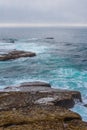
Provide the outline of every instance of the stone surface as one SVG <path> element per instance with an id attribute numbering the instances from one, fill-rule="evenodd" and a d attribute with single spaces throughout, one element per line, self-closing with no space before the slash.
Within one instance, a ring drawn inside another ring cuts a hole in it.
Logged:
<path id="1" fill-rule="evenodd" d="M 13 87 L 5 89 L 5 92 L 0 92 L 0 129 L 3 130 L 87 130 L 87 123 L 82 121 L 81 117 L 80 115 L 69 110 L 67 109 L 74 106 L 75 102 L 75 100 L 78 100 L 79 102 L 83 101 L 81 99 L 81 95 L 79 92 L 75 91 L 69 91 L 57 89 L 52 89 L 48 83 L 38 82 L 33 82 L 27 83 L 29 82 L 25 83 L 22 83 L 21 85 Z M 9 91 L 13 89 L 15 91 Z M 16 90 L 17 88 L 17 92 Z"/>
<path id="2" fill-rule="evenodd" d="M 15 59 L 23 57 L 31 57 L 36 56 L 36 54 L 32 52 L 28 52 L 22 51 L 14 50 L 12 51 L 11 51 L 5 54 L 0 54 L 0 61 L 4 61 L 8 60 Z"/>
<path id="3" fill-rule="evenodd" d="M 45 105 L 49 104 L 53 105 L 58 106 L 69 108 L 73 107 L 75 103 L 75 101 L 77 101 L 81 102 L 82 100 L 81 101 L 81 96 L 80 92 L 74 91 L 68 91 L 64 90 L 56 89 L 51 88 L 50 84 L 42 82 L 36 81 L 37 82 L 32 82 L 22 83 L 21 85 L 13 87 L 9 87 L 5 88 L 5 91 L 7 91 L 8 98 L 6 98 L 6 92 L 4 97 L 4 93 L 3 96 L 3 100 L 1 98 L 1 101 L 4 101 L 5 104 L 5 101 L 7 105 L 7 101 L 8 99 L 10 104 L 12 102 L 14 105 L 13 101 L 15 100 L 17 104 L 19 104 L 19 100 L 18 99 L 20 99 L 21 101 L 20 97 L 22 97 L 22 105 L 23 104 L 25 104 L 25 99 L 28 105 L 29 104 L 41 104 Z M 6 104 L 4 108 L 6 109 L 8 105 L 6 107 Z M 0 103 L 0 105 L 1 107 L 1 104 L 4 104 L 2 103 L 4 102 Z M 12 92 L 8 93 L 10 92 L 8 91 L 14 91 Z M 20 92 L 17 92 L 18 91 Z"/>
<path id="4" fill-rule="evenodd" d="M 74 119 L 81 120 L 81 117 L 77 114 L 68 110 L 67 110 L 63 108 L 60 109 L 60 108 L 50 106 L 49 108 L 37 106 L 33 106 L 31 107 L 30 105 L 30 107 L 26 109 L 27 108 L 16 109 L 18 110 L 11 110 L 5 111 L 0 112 L 0 126 L 14 125 L 18 125 L 19 123 L 19 125 L 23 123 L 26 124 L 36 122 L 48 120 L 50 121 L 51 120 L 58 120 L 66 122 L 68 121 L 72 121 Z"/>
<path id="5" fill-rule="evenodd" d="M 47 107 L 41 106 L 28 106 L 30 107 L 26 107 L 15 110 L 11 110 L 5 111 L 0 112 L 0 127 L 6 130 L 37 130 L 68 130 L 87 130 L 87 125 L 86 123 L 81 121 L 81 117 L 77 114 L 66 109 L 52 106 Z"/>

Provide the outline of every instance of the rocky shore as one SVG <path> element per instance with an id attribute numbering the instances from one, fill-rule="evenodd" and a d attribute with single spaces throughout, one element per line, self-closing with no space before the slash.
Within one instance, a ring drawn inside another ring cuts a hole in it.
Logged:
<path id="1" fill-rule="evenodd" d="M 39 82 L 40 81 L 37 81 L 33 82 L 26 82 L 21 84 L 17 86 L 8 86 L 2 91 L 0 91 L 0 130 L 87 130 L 87 122 L 82 121 L 82 119 L 80 115 L 76 113 L 69 110 L 69 108 L 75 107 L 74 106 L 76 101 L 77 102 L 82 102 L 82 100 L 80 92 L 76 91 L 63 90 L 57 89 L 53 89 L 49 83 Z M 10 51 L 6 51 L 5 53 L 1 54 L 0 55 L 0 61 L 5 61 L 19 58 L 24 57 L 31 57 L 36 56 L 36 54 L 32 52 L 29 52 L 17 50 L 12 50 Z M 45 39 L 54 39 L 51 37 L 49 37 Z"/>
<path id="2" fill-rule="evenodd" d="M 81 95 L 80 93 L 81 92 L 56 89 L 51 88 L 51 85 L 47 83 L 41 82 L 35 81 L 37 82 L 31 82 L 23 83 L 17 86 L 7 87 L 1 92 L 0 93 L 0 130 L 87 130 L 87 123 L 82 121 L 81 116 L 78 114 L 69 110 L 69 108 L 71 108 L 74 106 L 75 102 L 75 101 L 82 102 Z"/>

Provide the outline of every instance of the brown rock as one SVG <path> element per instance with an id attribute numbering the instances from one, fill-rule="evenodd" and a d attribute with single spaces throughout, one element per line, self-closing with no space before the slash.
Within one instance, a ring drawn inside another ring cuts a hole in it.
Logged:
<path id="1" fill-rule="evenodd" d="M 82 102 L 81 93 L 77 91 L 71 91 L 72 97 L 76 100 L 74 101 L 79 102 L 80 99 L 80 102 Z"/>
<path id="2" fill-rule="evenodd" d="M 0 57 L 0 61 L 4 61 L 8 60 L 15 59 L 23 57 L 31 57 L 36 56 L 36 54 L 32 52 L 28 52 L 22 51 L 14 50 L 5 54 L 1 54 Z"/>
<path id="3" fill-rule="evenodd" d="M 77 119 L 73 120 L 69 122 L 68 121 L 68 125 L 67 129 L 70 130 L 87 130 L 87 122 L 84 122 L 80 120 L 75 120 Z M 66 129 L 65 128 L 65 130 L 66 130 Z"/>
<path id="4" fill-rule="evenodd" d="M 39 129 L 47 127 L 47 130 L 51 128 L 59 128 L 60 130 L 63 129 L 63 122 L 67 123 L 67 119 L 69 121 L 75 120 L 73 119 L 81 120 L 81 117 L 77 114 L 65 109 L 61 108 L 62 109 L 53 107 L 46 108 L 46 107 L 44 108 L 36 106 L 31 106 L 33 107 L 26 109 L 27 108 L 18 109 L 20 110 L 10 111 L 4 111 L 0 112 L 0 126 L 3 127 L 14 128 L 18 126 L 22 128 L 22 125 L 29 126 L 27 127 L 34 129 L 32 128 L 36 129 L 35 128 Z"/>
<path id="5" fill-rule="evenodd" d="M 51 88 L 50 84 L 42 82 L 41 82 L 35 81 L 37 82 L 31 82 L 23 83 L 20 85 L 16 87 L 12 87 L 10 88 L 8 87 L 4 90 L 7 91 L 2 94 L 0 94 L 1 95 L 0 100 L 0 108 L 3 109 L 7 109 L 16 107 L 20 107 L 21 105 L 24 106 L 32 104 L 45 105 L 52 105 L 68 108 L 72 108 L 74 106 L 75 102 L 75 100 L 78 100 L 79 102 L 83 101 L 81 100 L 81 96 L 80 92 L 74 91 L 68 91 L 64 90 L 56 89 Z M 12 92 L 7 92 L 9 91 L 14 91 Z M 20 92 L 16 92 L 16 90 L 18 91 Z"/>
<path id="6" fill-rule="evenodd" d="M 56 89 L 51 88 L 49 84 L 41 82 L 33 82 L 28 83 L 24 83 L 16 87 L 12 90 L 20 89 L 19 90 L 11 92 L 12 91 L 6 92 L 0 92 L 0 126 L 1 130 L 87 130 L 87 123 L 82 121 L 81 116 L 78 114 L 66 109 L 67 108 L 73 107 L 74 103 L 75 105 L 75 100 L 82 101 L 81 99 L 81 95 L 79 92 L 75 91 L 68 91 L 64 90 Z M 11 90 L 8 87 L 6 91 Z"/>

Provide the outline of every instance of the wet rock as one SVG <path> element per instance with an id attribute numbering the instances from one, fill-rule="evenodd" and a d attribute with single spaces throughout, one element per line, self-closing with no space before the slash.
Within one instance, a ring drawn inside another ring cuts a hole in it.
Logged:
<path id="1" fill-rule="evenodd" d="M 86 107 L 87 107 L 87 104 L 83 105 Z"/>
<path id="2" fill-rule="evenodd" d="M 37 82 L 32 82 L 22 83 L 21 85 L 13 87 L 7 87 L 5 90 L 5 92 L 1 92 L 0 95 L 0 108 L 2 108 L 2 110 L 7 110 L 5 109 L 9 110 L 7 109 L 12 108 L 10 109 L 15 108 L 23 107 L 27 105 L 32 105 L 36 104 L 41 105 L 51 105 L 63 107 L 68 108 L 72 108 L 74 105 L 76 100 L 80 101 L 79 102 L 83 101 L 81 100 L 81 96 L 80 92 L 74 91 L 69 91 L 57 89 L 50 88 L 52 87 L 47 83 L 41 82 L 35 81 Z"/>
<path id="3" fill-rule="evenodd" d="M 1 54 L 0 57 L 0 61 L 4 61 L 8 60 L 15 59 L 23 57 L 31 57 L 36 56 L 36 54 L 32 52 L 28 52 L 22 51 L 14 50 L 5 54 Z"/>
<path id="4" fill-rule="evenodd" d="M 16 40 L 17 42 L 17 39 L 14 39 L 10 38 L 8 39 L 2 39 L 3 42 L 10 43 L 15 43 Z"/>
<path id="5" fill-rule="evenodd" d="M 11 43 L 15 43 L 15 39 L 10 39 L 6 40 L 6 42 Z"/>
<path id="6" fill-rule="evenodd" d="M 4 90 L 10 90 L 10 92 L 13 88 L 9 86 L 10 87 L 5 87 Z"/>
<path id="7" fill-rule="evenodd" d="M 44 38 L 47 39 L 55 39 L 52 37 L 46 37 L 48 38 Z"/>
<path id="8" fill-rule="evenodd" d="M 66 46 L 71 46 L 73 44 L 71 43 L 65 43 Z"/>
<path id="9" fill-rule="evenodd" d="M 35 101 L 35 104 L 39 104 L 48 105 L 53 105 L 62 107 L 69 108 L 73 107 L 75 103 L 71 97 L 70 99 L 68 98 L 61 99 L 60 97 L 56 96 L 53 97 L 49 97 L 41 98 Z"/>
<path id="10" fill-rule="evenodd" d="M 82 102 L 81 93 L 78 91 L 70 91 L 71 93 L 72 97 L 72 99 L 73 97 L 75 102 L 80 102 L 78 101 Z M 66 91 L 66 95 L 67 94 L 69 91 Z"/>

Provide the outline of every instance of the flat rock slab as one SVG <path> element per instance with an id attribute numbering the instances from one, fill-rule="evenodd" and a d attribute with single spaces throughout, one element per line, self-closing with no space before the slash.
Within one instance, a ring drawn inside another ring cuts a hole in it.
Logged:
<path id="1" fill-rule="evenodd" d="M 17 50 L 12 50 L 14 51 L 11 51 L 5 54 L 1 54 L 0 57 L 0 61 L 4 61 L 8 60 L 15 59 L 23 57 L 31 57 L 36 56 L 36 54 L 32 52 L 21 51 Z"/>
<path id="2" fill-rule="evenodd" d="M 23 83 L 18 86 L 12 87 L 8 87 L 3 90 L 6 92 L 1 92 L 0 95 L 0 108 L 3 109 L 9 109 L 9 107 L 11 108 L 16 107 L 20 107 L 21 105 L 26 106 L 26 101 L 27 103 L 27 105 L 32 105 L 36 104 L 41 105 L 48 105 L 59 106 L 67 108 L 72 108 L 74 106 L 75 102 L 76 101 L 77 101 L 81 102 L 82 100 L 81 101 L 81 96 L 80 92 L 74 91 L 68 91 L 64 90 L 56 89 L 51 88 L 51 85 L 48 83 L 36 81 L 34 82 L 29 82 Z"/>
<path id="3" fill-rule="evenodd" d="M 20 91 L 26 92 L 30 92 L 34 91 L 32 92 L 43 91 L 47 91 L 51 90 L 51 85 L 48 83 L 39 81 L 35 81 L 33 82 L 27 82 L 21 83 L 21 84 L 17 86 L 13 86 L 7 87 L 4 89 L 5 92 L 10 91 Z M 49 88 L 50 88 L 50 89 L 49 90 Z"/>

